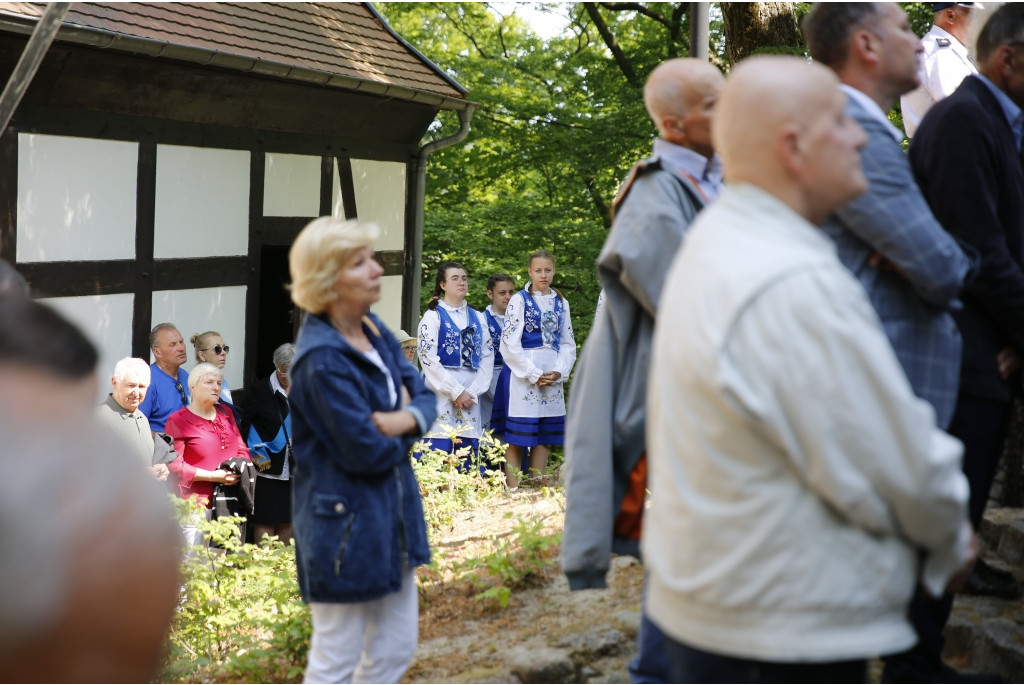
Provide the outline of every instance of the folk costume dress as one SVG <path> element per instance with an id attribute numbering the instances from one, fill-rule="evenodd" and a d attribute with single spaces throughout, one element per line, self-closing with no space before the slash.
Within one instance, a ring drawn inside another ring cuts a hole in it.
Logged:
<path id="1" fill-rule="evenodd" d="M 427 311 L 420 322 L 418 352 L 427 387 L 435 392 L 437 399 L 437 417 L 423 441 L 435 449 L 451 452 L 468 443 L 476 452 L 483 425 L 479 400 L 490 387 L 494 358 L 491 336 L 483 317 L 466 303 L 456 309 L 439 300 L 436 309 Z M 453 403 L 464 391 L 468 392 L 478 402 L 468 409 L 455 409 Z M 454 430 L 460 445 L 453 445 L 450 435 Z"/>
<path id="2" fill-rule="evenodd" d="M 512 296 L 506 311 L 506 320 L 500 344 L 504 365 L 495 393 L 495 405 L 492 417 L 492 430 L 502 433 L 509 444 L 527 447 L 564 443 L 564 429 L 566 409 L 564 387 L 575 362 L 576 350 L 568 302 L 553 289 L 545 296 L 525 288 Z M 543 373 L 552 370 L 561 374 L 557 382 L 549 386 L 538 386 L 537 382 Z"/>
<path id="3" fill-rule="evenodd" d="M 499 349 L 501 334 L 505 324 L 506 316 L 495 312 L 492 305 L 488 305 L 484 310 L 483 315 L 490 334 L 494 349 L 494 355 L 493 370 L 490 384 L 487 391 L 480 399 L 480 408 L 484 431 L 491 429 L 491 423 L 495 392 L 499 377 L 504 366 L 503 358 Z"/>

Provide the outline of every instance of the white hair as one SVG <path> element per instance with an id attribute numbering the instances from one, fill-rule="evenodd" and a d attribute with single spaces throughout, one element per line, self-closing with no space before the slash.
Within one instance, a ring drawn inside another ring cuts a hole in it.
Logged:
<path id="1" fill-rule="evenodd" d="M 293 360 L 295 353 L 295 346 L 291 343 L 284 343 L 274 350 L 273 355 L 273 363 L 276 369 L 280 370 L 289 368 Z"/>
<path id="2" fill-rule="evenodd" d="M 114 368 L 113 374 L 113 378 L 118 381 L 130 379 L 136 379 L 145 381 L 148 385 L 151 380 L 151 371 L 150 367 L 143 359 L 132 357 L 127 357 L 118 361 Z"/>
<path id="3" fill-rule="evenodd" d="M 188 387 L 191 392 L 198 383 L 209 376 L 215 376 L 220 379 L 224 378 L 222 370 L 212 363 L 206 362 L 202 362 L 194 367 L 190 372 L 188 378 Z"/>

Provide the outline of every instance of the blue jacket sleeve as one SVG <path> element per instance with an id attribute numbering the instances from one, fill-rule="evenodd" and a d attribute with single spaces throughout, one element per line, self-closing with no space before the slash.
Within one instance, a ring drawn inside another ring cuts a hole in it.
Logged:
<path id="1" fill-rule="evenodd" d="M 312 350 L 303 364 L 293 365 L 292 370 L 297 373 L 290 399 L 296 409 L 302 412 L 311 430 L 320 442 L 330 447 L 329 453 L 345 471 L 356 474 L 377 474 L 387 472 L 408 457 L 409 439 L 405 437 L 390 437 L 379 433 L 370 416 L 375 411 L 389 411 L 390 407 L 373 405 L 374 394 L 373 383 L 378 382 L 364 371 L 345 360 L 340 362 L 334 359 L 332 350 Z"/>

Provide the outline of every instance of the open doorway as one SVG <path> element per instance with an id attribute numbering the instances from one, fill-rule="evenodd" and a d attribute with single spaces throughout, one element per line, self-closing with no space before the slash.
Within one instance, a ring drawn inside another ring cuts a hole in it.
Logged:
<path id="1" fill-rule="evenodd" d="M 285 286 L 290 280 L 288 262 L 289 246 L 275 246 L 263 244 L 261 251 L 259 321 L 257 335 L 256 378 L 264 378 L 273 372 L 273 351 L 280 345 L 287 342 L 294 342 L 298 324 L 297 311 Z"/>

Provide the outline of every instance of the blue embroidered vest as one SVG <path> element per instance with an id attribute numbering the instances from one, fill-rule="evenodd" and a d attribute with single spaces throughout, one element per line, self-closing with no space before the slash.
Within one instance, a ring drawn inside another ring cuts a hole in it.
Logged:
<path id="1" fill-rule="evenodd" d="M 524 301 L 524 327 L 521 340 L 521 344 L 524 349 L 535 349 L 543 347 L 546 342 L 555 352 L 559 351 L 560 343 L 560 333 L 564 319 L 564 306 L 561 297 L 556 293 L 553 311 L 542 314 L 529 292 L 528 286 L 521 291 Z"/>
<path id="2" fill-rule="evenodd" d="M 474 369 L 479 368 L 483 347 L 482 331 L 477 313 L 472 307 L 468 307 L 467 317 L 469 322 L 466 328 L 460 330 L 442 306 L 438 305 L 435 311 L 438 313 L 440 321 L 438 336 L 438 353 L 442 366 L 449 368 L 457 368 L 464 367 Z"/>
<path id="3" fill-rule="evenodd" d="M 492 343 L 494 350 L 494 368 L 503 366 L 503 359 L 500 350 L 500 340 L 502 331 L 502 327 L 498 322 L 494 315 L 489 311 L 485 309 L 484 314 L 488 328 L 490 332 Z"/>

